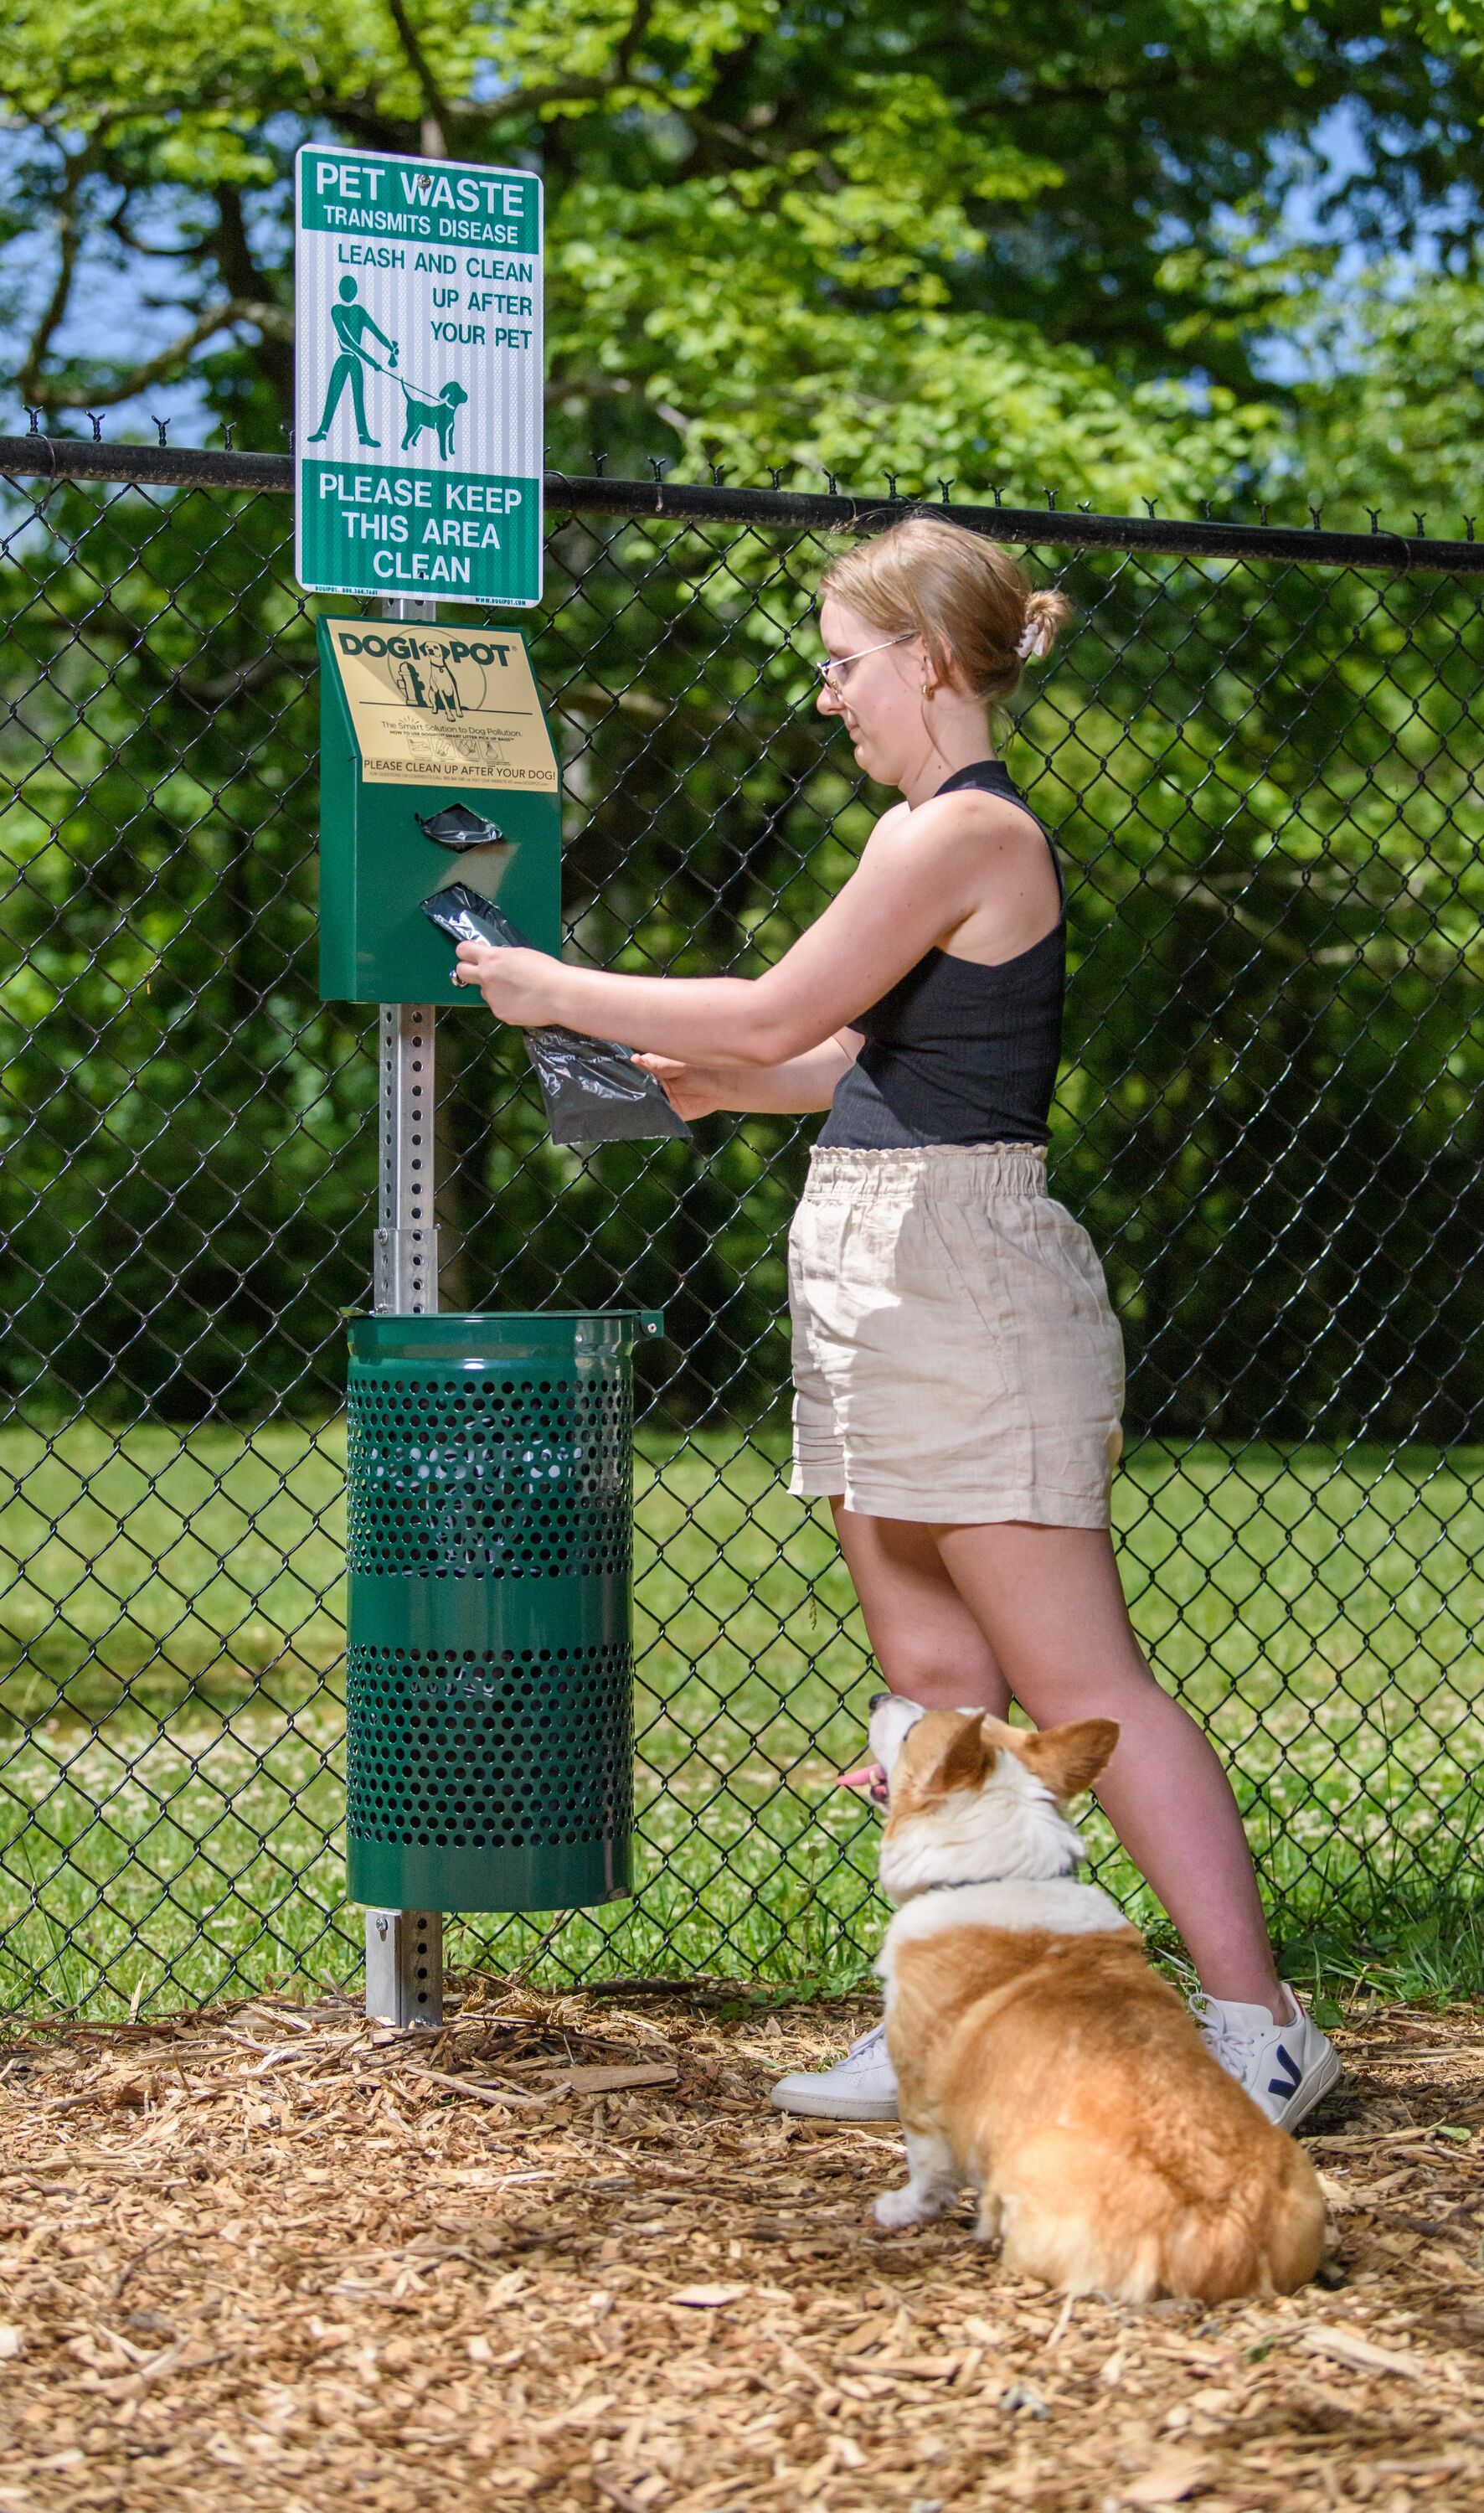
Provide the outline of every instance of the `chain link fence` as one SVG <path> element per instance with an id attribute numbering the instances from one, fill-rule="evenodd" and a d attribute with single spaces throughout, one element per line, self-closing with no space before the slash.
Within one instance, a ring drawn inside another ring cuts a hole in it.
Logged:
<path id="1" fill-rule="evenodd" d="M 1480 1751 L 1480 1273 L 1481 629 L 1470 544 L 969 509 L 1077 606 L 1072 638 L 1005 732 L 1009 763 L 1062 846 L 1070 884 L 1071 1020 L 1052 1148 L 1052 1183 L 1103 1249 L 1130 1348 L 1129 1446 L 1115 1518 L 1133 1614 L 1160 1675 L 1209 1723 L 1233 1772 L 1275 1921 L 1293 1938 L 1472 1894 Z M 0 1973 L 9 2003 L 108 2013 L 355 1974 L 360 1927 L 342 1899 L 343 1315 L 368 1305 L 375 1191 L 374 1014 L 317 1001 L 314 930 L 317 718 L 311 612 L 292 584 L 286 462 L 10 440 L 3 574 L 6 974 L 0 1015 L 8 1423 L 0 1435 Z M 714 1118 L 685 1144 L 554 1148 L 517 1044 L 471 1005 L 439 1020 L 438 1197 L 447 1307 L 663 1306 L 669 1335 L 643 1365 L 637 1586 L 642 1884 L 627 1907 L 461 1927 L 453 1957 L 566 1979 L 703 1973 L 833 1983 L 857 1974 L 878 1942 L 872 1820 L 829 1783 L 859 1747 L 872 1668 L 826 1516 L 788 1497 L 784 1233 L 816 1121 Z M 644 971 L 758 970 L 778 955 L 845 875 L 873 816 L 846 750 L 812 708 L 810 591 L 850 499 L 552 479 L 546 605 L 526 620 L 565 765 L 567 947 L 576 957 Z M 1104 1873 L 1141 1902 L 1106 1837 Z"/>

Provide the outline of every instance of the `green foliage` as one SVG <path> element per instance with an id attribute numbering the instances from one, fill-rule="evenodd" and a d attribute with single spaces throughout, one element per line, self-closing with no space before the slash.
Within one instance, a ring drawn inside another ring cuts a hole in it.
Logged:
<path id="1" fill-rule="evenodd" d="M 1044 479 L 1113 509 L 1148 495 L 1182 503 L 1256 477 L 1284 441 L 1280 400 L 1259 383 L 1253 348 L 1305 270 L 1270 267 L 1270 223 L 1285 185 L 1317 162 L 1324 116 L 1342 102 L 1362 132 L 1386 137 L 1349 208 L 1360 239 L 1400 231 L 1475 181 L 1468 136 L 1484 102 L 1484 69 L 1469 9 L 1398 10 L 1378 0 L 1143 0 L 1133 9 L 977 0 L 969 14 L 941 0 L 840 11 L 827 0 L 571 0 L 362 11 L 340 0 L 262 14 L 240 0 L 189 0 L 162 20 L 135 0 L 12 0 L 3 88 L 22 144 L 17 182 L 22 216 L 56 239 L 32 277 L 20 397 L 56 413 L 123 400 L 196 366 L 247 443 L 282 444 L 292 326 L 287 219 L 293 147 L 306 135 L 540 166 L 549 187 L 552 459 L 569 468 L 599 443 L 619 462 L 669 445 L 756 473 L 762 460 L 929 484 L 948 475 L 1035 494 Z M 85 281 L 147 256 L 157 300 L 177 308 L 177 336 L 141 360 L 81 342 L 68 311 Z"/>
<path id="2" fill-rule="evenodd" d="M 1396 528 L 1409 529 L 1414 509 L 1424 509 L 1428 529 L 1458 533 L 1464 517 L 1473 526 L 1484 490 L 1479 451 L 1484 427 L 1484 265 L 1470 253 L 1467 268 L 1416 285 L 1382 262 L 1338 312 L 1316 304 L 1308 327 L 1310 343 L 1329 371 L 1299 392 L 1293 459 L 1314 480 L 1324 479 L 1341 508 L 1377 510 Z"/>
<path id="3" fill-rule="evenodd" d="M 1075 979 L 1054 1150 L 1056 1182 L 1103 1247 L 1131 1336 L 1133 1419 L 1181 1435 L 1477 1437 L 1482 1280 L 1459 1256 L 1480 1235 L 1480 852 L 1479 619 L 1470 590 L 1443 579 L 1101 558 L 1066 571 L 1079 629 L 1014 732 L 1010 759 L 1068 856 Z M 281 505 L 68 491 L 0 579 L 10 717 L 0 753 L 21 795 L 4 836 L 15 879 L 2 918 L 15 971 L 0 995 L 7 1374 L 32 1406 L 318 1416 L 339 1401 L 342 1309 L 365 1303 L 374 1152 L 367 1018 L 317 1003 L 313 952 L 314 741 L 310 620 L 286 586 Z M 568 522 L 557 529 L 536 655 L 567 761 L 566 907 L 576 950 L 604 964 L 686 971 L 769 964 L 846 876 L 873 811 L 810 702 L 808 607 L 823 550 L 754 535 Z M 812 1125 L 708 1120 L 699 1149 L 616 1145 L 582 1160 L 550 1144 L 516 1044 L 472 1008 L 444 1019 L 443 1205 L 451 1306 L 665 1303 L 671 1339 L 652 1393 L 672 1420 L 766 1412 L 784 1384 L 782 1238 Z"/>
<path id="4" fill-rule="evenodd" d="M 1480 1067 L 1473 1011 L 1482 942 L 1473 695 L 1484 645 L 1469 585 L 1255 568 L 1170 567 L 1100 587 L 1074 648 L 1076 694 L 1057 674 L 1024 721 L 1016 758 L 1048 821 L 1085 874 L 1071 901 L 1080 959 L 1071 992 L 1074 1036 L 1057 1180 L 1104 1247 L 1133 1333 L 1135 1412 L 1144 1419 L 1299 1436 L 1322 1423 L 1458 1437 L 1477 1398 L 1470 1354 L 1478 1324 L 1463 1254 L 1484 1221 L 1477 1181 Z"/>
<path id="5" fill-rule="evenodd" d="M 374 1080 L 340 1017 L 314 1003 L 314 703 L 302 607 L 276 573 L 284 517 L 277 500 L 240 501 L 229 521 L 210 499 L 98 501 L 78 492 L 56 500 L 53 529 L 82 535 L 87 557 L 55 573 L 45 539 L 26 547 L 6 576 L 7 764 L 20 791 L 2 841 L 12 877 L 3 919 L 11 968 L 0 1016 L 7 1068 L 0 1116 L 12 1247 L 13 1383 L 43 1375 L 127 1410 L 157 1402 L 189 1417 L 219 1401 L 260 1408 L 263 1338 L 277 1336 L 280 1358 L 322 1344 L 330 1326 L 315 1277 L 334 1267 L 340 1233 L 360 1220 L 373 1162 Z M 290 1291 L 278 1255 L 293 1237 L 304 1252 Z M 162 1267 L 177 1285 L 161 1310 Z"/>

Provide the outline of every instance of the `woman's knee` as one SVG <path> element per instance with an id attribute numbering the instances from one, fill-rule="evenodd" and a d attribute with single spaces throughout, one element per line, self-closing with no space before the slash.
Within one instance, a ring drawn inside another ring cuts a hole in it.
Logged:
<path id="1" fill-rule="evenodd" d="M 903 1634 L 899 1644 L 877 1645 L 876 1656 L 888 1689 L 895 1695 L 928 1709 L 980 1707 L 1002 1715 L 1008 1696 L 996 1663 L 987 1649 L 976 1652 L 955 1647 L 934 1647 L 918 1635 Z"/>

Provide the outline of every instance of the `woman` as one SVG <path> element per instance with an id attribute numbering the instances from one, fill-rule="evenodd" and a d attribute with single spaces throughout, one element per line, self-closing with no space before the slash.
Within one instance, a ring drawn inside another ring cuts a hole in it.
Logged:
<path id="1" fill-rule="evenodd" d="M 1338 2078 L 1338 2056 L 1276 1975 L 1239 1812 L 1204 1733 L 1155 1682 L 1127 1616 L 1110 1534 L 1109 1488 L 1120 1445 L 1121 1343 L 1087 1235 L 1045 1191 L 1046 1124 L 1059 1062 L 1065 945 L 1063 884 L 1053 849 L 992 748 L 990 715 L 1014 694 L 1026 656 L 1047 653 L 1068 606 L 1030 586 L 1008 553 L 942 517 L 912 517 L 835 560 L 822 580 L 820 712 L 841 720 L 867 776 L 899 791 L 840 892 L 774 968 L 759 978 L 656 979 L 567 968 L 537 952 L 460 945 L 460 974 L 507 1022 L 563 1024 L 640 1048 L 681 1113 L 828 1110 L 789 1245 L 796 1391 L 794 1493 L 828 1498 L 873 1649 L 891 1690 L 925 1706 L 1021 1706 L 1039 1727 L 1096 1714 L 1118 1720 L 1121 1739 L 1097 1790 L 1101 1804 L 1181 1932 L 1202 1985 L 1196 2014 L 1211 2048 L 1271 2118 L 1295 2126 Z M 895 2086 L 879 2027 L 827 2072 L 784 2078 L 771 2098 L 780 2109 L 846 2119 L 895 2117 Z"/>

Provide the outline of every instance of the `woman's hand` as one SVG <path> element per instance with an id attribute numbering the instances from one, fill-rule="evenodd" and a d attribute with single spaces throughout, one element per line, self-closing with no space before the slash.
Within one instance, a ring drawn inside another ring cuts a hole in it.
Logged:
<path id="1" fill-rule="evenodd" d="M 560 1003 L 563 964 L 535 949 L 465 940 L 457 944 L 453 982 L 463 986 L 477 986 L 492 1015 L 506 1022 L 525 1027 L 563 1023 L 564 1016 Z"/>
<path id="2" fill-rule="evenodd" d="M 670 1104 L 683 1120 L 692 1121 L 720 1110 L 740 1113 L 796 1114 L 830 1108 L 837 1085 L 865 1041 L 861 1035 L 847 1029 L 801 1057 L 766 1066 L 674 1058 L 648 1050 L 635 1052 L 635 1062 L 658 1080 Z"/>
<path id="3" fill-rule="evenodd" d="M 673 1110 L 685 1121 L 692 1121 L 735 1104 L 725 1094 L 722 1068 L 676 1059 L 643 1051 L 635 1055 L 635 1063 L 657 1079 Z"/>

